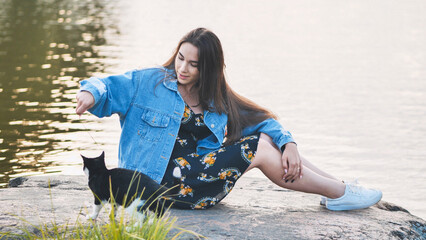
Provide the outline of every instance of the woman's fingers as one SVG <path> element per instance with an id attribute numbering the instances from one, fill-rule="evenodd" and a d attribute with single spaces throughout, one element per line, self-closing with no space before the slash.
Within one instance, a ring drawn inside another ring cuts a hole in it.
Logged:
<path id="1" fill-rule="evenodd" d="M 87 109 L 82 105 L 80 104 L 78 107 L 77 105 L 76 112 L 79 116 L 80 115 L 84 113 Z"/>
<path id="2" fill-rule="evenodd" d="M 90 92 L 84 91 L 80 92 L 76 95 L 77 102 L 76 113 L 79 115 L 83 114 L 86 111 L 91 108 L 94 104 L 94 99 L 93 95 Z"/>
<path id="3" fill-rule="evenodd" d="M 285 173 L 284 174 L 284 178 L 283 178 L 286 182 L 291 181 L 289 182 L 293 182 L 297 179 L 300 178 L 302 169 L 302 164 L 301 159 L 298 153 L 296 145 L 292 143 L 287 146 L 283 154 L 283 158 L 282 159 Z"/>
<path id="4" fill-rule="evenodd" d="M 298 174 L 298 172 L 300 168 L 299 169 L 299 164 L 296 162 L 292 163 L 294 164 L 290 164 L 289 171 L 288 169 L 289 173 L 288 180 L 290 181 L 294 181 L 296 178 Z"/>
<path id="5" fill-rule="evenodd" d="M 283 176 L 283 180 L 286 180 L 286 178 L 285 178 L 288 172 L 288 164 L 287 159 L 285 155 L 282 155 L 282 162 L 284 171 Z"/>
<path id="6" fill-rule="evenodd" d="M 295 180 L 297 178 L 299 170 L 299 165 L 297 162 L 297 160 L 291 159 L 287 159 L 283 161 L 283 162 L 285 161 L 287 166 L 288 167 L 284 167 L 284 178 L 283 178 L 286 182 Z"/>
<path id="7" fill-rule="evenodd" d="M 77 97 L 77 102 L 76 113 L 79 115 L 83 114 L 87 109 L 85 107 L 84 100 L 82 100 L 79 96 L 78 94 Z"/>

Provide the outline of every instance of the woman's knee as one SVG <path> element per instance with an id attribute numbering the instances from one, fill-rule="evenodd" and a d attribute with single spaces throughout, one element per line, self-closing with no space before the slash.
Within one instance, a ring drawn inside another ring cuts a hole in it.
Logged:
<path id="1" fill-rule="evenodd" d="M 259 137 L 259 140 L 262 140 L 267 142 L 271 144 L 272 146 L 273 144 L 272 138 L 268 135 L 264 133 L 261 133 Z"/>
<path id="2" fill-rule="evenodd" d="M 257 168 L 262 165 L 266 164 L 268 164 L 264 162 L 273 161 L 276 159 L 280 160 L 281 153 L 272 141 L 272 139 L 267 135 L 262 133 L 260 136 L 258 143 L 256 154 L 252 163 L 249 168 L 257 167 Z"/>

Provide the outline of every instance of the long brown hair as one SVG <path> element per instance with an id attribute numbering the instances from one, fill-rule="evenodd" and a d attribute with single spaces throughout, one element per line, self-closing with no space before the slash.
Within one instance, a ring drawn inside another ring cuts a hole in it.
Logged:
<path id="1" fill-rule="evenodd" d="M 174 54 L 163 66 L 174 71 L 175 69 L 175 60 L 180 48 L 182 44 L 186 42 L 190 43 L 198 48 L 198 62 L 197 66 L 200 74 L 199 80 L 194 84 L 194 88 L 198 91 L 200 104 L 203 109 L 216 112 L 221 114 L 224 113 L 228 115 L 227 132 L 225 145 L 227 145 L 236 141 L 241 137 L 242 131 L 245 127 L 251 126 L 261 122 L 269 118 L 277 118 L 273 113 L 250 100 L 233 91 L 226 81 L 224 71 L 225 65 L 224 60 L 224 56 L 221 43 L 217 36 L 212 32 L 204 28 L 197 28 L 186 34 L 179 42 Z"/>

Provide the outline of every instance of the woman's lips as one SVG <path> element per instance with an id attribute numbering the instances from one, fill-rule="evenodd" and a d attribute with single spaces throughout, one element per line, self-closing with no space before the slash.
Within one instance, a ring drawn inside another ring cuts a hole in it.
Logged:
<path id="1" fill-rule="evenodd" d="M 179 78 L 184 79 L 184 80 L 188 78 L 188 76 L 185 76 L 181 74 L 179 74 Z"/>

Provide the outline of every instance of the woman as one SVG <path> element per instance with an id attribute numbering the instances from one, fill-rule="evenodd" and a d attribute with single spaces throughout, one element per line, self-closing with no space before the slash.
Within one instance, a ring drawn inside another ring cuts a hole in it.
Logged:
<path id="1" fill-rule="evenodd" d="M 380 191 L 364 188 L 358 185 L 346 184 L 320 170 L 307 160 L 300 156 L 293 138 L 277 121 L 274 114 L 234 92 L 226 82 L 224 74 L 224 59 L 221 43 L 215 34 L 205 28 L 196 28 L 181 39 L 174 54 L 162 67 L 131 71 L 122 75 L 111 76 L 103 79 L 91 78 L 81 82 L 81 90 L 77 95 L 77 104 L 76 113 L 80 115 L 87 110 L 99 117 L 109 116 L 115 113 L 119 114 L 122 131 L 119 148 L 119 166 L 143 172 L 158 182 L 171 186 L 172 180 L 172 169 L 177 166 L 181 167 L 182 181 L 174 206 L 183 208 L 204 209 L 213 206 L 228 194 L 240 176 L 251 169 L 258 168 L 277 185 L 289 189 L 322 195 L 326 207 L 331 210 L 348 210 L 368 207 L 378 202 L 382 195 Z"/>

